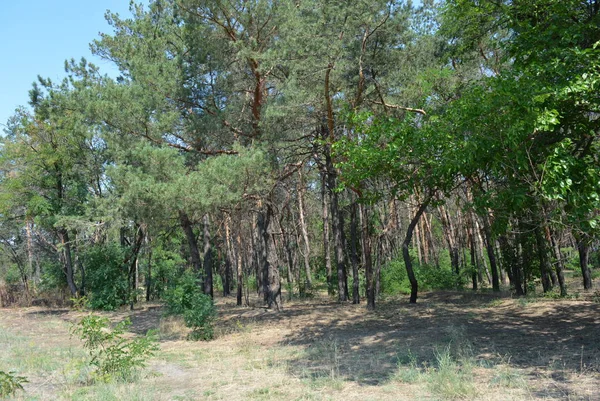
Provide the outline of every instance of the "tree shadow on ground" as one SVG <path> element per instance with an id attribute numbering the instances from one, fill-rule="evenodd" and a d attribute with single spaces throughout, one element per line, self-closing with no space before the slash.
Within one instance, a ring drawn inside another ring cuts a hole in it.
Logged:
<path id="1" fill-rule="evenodd" d="M 397 372 L 398 363 L 411 359 L 424 366 L 433 366 L 436 353 L 447 348 L 452 352 L 467 354 L 487 365 L 509 361 L 512 366 L 533 371 L 549 368 L 557 373 L 600 372 L 600 305 L 587 302 L 541 302 L 523 306 L 514 301 L 494 301 L 494 296 L 478 297 L 458 292 L 424 294 L 416 306 L 397 301 L 391 301 L 380 304 L 377 311 L 367 314 L 362 307 L 332 303 L 289 309 L 278 315 L 268 315 L 262 318 L 289 325 L 294 328 L 280 345 L 302 346 L 306 351 L 302 356 L 290 361 L 288 365 L 291 372 L 302 377 L 340 377 L 365 385 L 377 385 L 390 380 Z"/>

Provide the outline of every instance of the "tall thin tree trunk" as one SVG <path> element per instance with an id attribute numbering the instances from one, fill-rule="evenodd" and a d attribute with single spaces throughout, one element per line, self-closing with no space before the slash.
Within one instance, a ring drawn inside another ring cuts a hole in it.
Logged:
<path id="1" fill-rule="evenodd" d="M 423 265 L 423 258 L 421 242 L 421 237 L 419 228 L 420 228 L 418 223 L 414 228 L 415 238 L 415 247 L 417 251 L 417 258 L 419 265 Z M 417 213 L 412 211 L 412 207 L 409 207 L 409 222 L 411 219 L 411 215 L 415 215 L 412 213 Z"/>
<path id="2" fill-rule="evenodd" d="M 453 225 L 446 208 L 442 204 L 438 208 L 439 213 L 445 240 L 448 246 L 449 251 L 452 270 L 453 270 L 457 276 L 459 273 L 459 252 L 458 248 Z"/>
<path id="3" fill-rule="evenodd" d="M 242 306 L 243 298 L 243 275 L 242 252 L 241 229 L 241 224 L 240 222 L 236 237 L 237 249 L 237 306 Z"/>
<path id="4" fill-rule="evenodd" d="M 346 271 L 346 264 L 343 239 L 343 215 L 339 207 L 339 199 L 338 192 L 335 191 L 336 185 L 336 176 L 329 148 L 325 153 L 327 169 L 328 185 L 328 189 L 331 200 L 330 208 L 331 212 L 332 228 L 334 238 L 335 256 L 338 280 L 338 302 L 344 302 L 348 301 Z"/>
<path id="5" fill-rule="evenodd" d="M 304 256 L 304 260 L 306 280 L 306 287 L 310 289 L 312 286 L 312 280 L 310 264 L 310 243 L 308 235 L 308 232 L 305 220 L 304 203 L 304 194 L 305 190 L 304 186 L 304 182 L 302 173 L 302 169 L 299 169 L 298 195 L 299 217 L 300 225 L 305 247 Z"/>
<path id="6" fill-rule="evenodd" d="M 326 267 L 327 283 L 328 294 L 332 296 L 333 292 L 332 271 L 331 255 L 330 234 L 329 203 L 328 201 L 329 197 L 327 189 L 327 173 L 323 171 L 322 176 L 321 193 L 322 197 L 323 225 L 323 247 L 325 263 Z"/>
<path id="7" fill-rule="evenodd" d="M 587 290 L 592 289 L 593 285 L 591 275 L 591 271 L 588 264 L 589 262 L 589 240 L 586 235 L 578 235 L 576 238 L 579 257 L 580 269 L 581 267 L 584 289 Z"/>
<path id="8" fill-rule="evenodd" d="M 491 229 L 490 224 L 489 217 L 486 213 L 486 215 L 482 216 L 483 225 L 485 240 L 485 244 L 488 256 L 490 263 L 492 278 L 492 285 L 493 291 L 500 291 L 500 284 L 497 261 L 494 250 L 494 241 L 492 237 Z"/>
<path id="9" fill-rule="evenodd" d="M 277 265 L 278 259 L 272 234 L 270 231 L 270 225 L 272 224 L 273 214 L 271 206 L 267 205 L 264 211 L 259 213 L 257 225 L 262 234 L 263 240 L 263 275 L 266 279 L 267 287 L 265 292 L 267 304 L 269 308 L 275 307 L 278 311 L 282 309 L 281 288 L 281 281 Z"/>
<path id="10" fill-rule="evenodd" d="M 560 287 L 560 293 L 563 297 L 567 295 L 567 289 L 564 276 L 564 266 L 560 249 L 557 242 L 554 237 L 548 225 L 546 223 L 545 228 L 546 236 L 548 241 L 551 245 L 554 255 L 556 262 L 555 268 L 558 282 Z"/>
<path id="11" fill-rule="evenodd" d="M 188 245 L 192 264 L 192 268 L 195 274 L 196 274 L 203 278 L 202 267 L 198 245 L 196 236 L 193 230 L 193 225 L 187 214 L 183 211 L 179 211 L 180 224 L 185 234 Z"/>
<path id="12" fill-rule="evenodd" d="M 368 210 L 363 204 L 359 204 L 359 219 L 361 226 L 361 235 L 362 253 L 364 262 L 365 274 L 367 305 L 367 309 L 371 310 L 375 308 L 375 292 L 373 276 L 373 272 L 371 254 L 371 248 L 368 217 Z"/>
<path id="13" fill-rule="evenodd" d="M 550 262 L 548 258 L 548 253 L 545 239 L 542 233 L 542 228 L 538 225 L 535 226 L 534 233 L 536 241 L 536 245 L 540 267 L 541 279 L 544 293 L 550 291 L 552 288 L 552 283 L 550 277 L 550 273 L 551 269 Z"/>
<path id="14" fill-rule="evenodd" d="M 358 207 L 356 201 L 351 207 L 350 241 L 351 243 L 351 258 L 353 277 L 353 293 L 352 291 L 353 304 L 360 304 L 359 285 L 359 262 L 357 245 L 358 239 L 358 230 L 357 211 Z"/>
<path id="15" fill-rule="evenodd" d="M 26 238 L 28 261 L 28 274 L 32 274 L 33 278 L 34 286 L 34 290 L 38 283 L 41 277 L 39 270 L 37 265 L 34 272 L 33 265 L 34 254 L 33 250 L 32 229 L 33 224 L 32 219 L 28 217 L 25 222 L 26 234 Z"/>
<path id="16" fill-rule="evenodd" d="M 214 297 L 213 290 L 213 252 L 210 239 L 210 232 L 209 227 L 210 223 L 208 214 L 203 215 L 203 230 L 204 252 L 204 285 L 203 292 L 208 295 L 212 298 Z"/>
<path id="17" fill-rule="evenodd" d="M 146 277 L 145 284 L 146 288 L 146 292 L 145 296 L 146 302 L 149 302 L 151 297 L 152 275 L 152 263 L 153 249 L 151 245 L 152 239 L 148 234 L 146 238 L 148 250 L 148 260 Z"/>
<path id="18" fill-rule="evenodd" d="M 77 287 L 74 280 L 74 272 L 71 252 L 71 248 L 68 231 L 64 228 L 60 228 L 58 231 L 59 240 L 62 248 L 63 270 L 66 277 L 68 287 L 72 296 L 77 296 Z"/>
<path id="19" fill-rule="evenodd" d="M 421 204 L 412 218 L 407 228 L 405 238 L 402 245 L 402 252 L 404 261 L 411 287 L 410 303 L 416 303 L 418 292 L 418 283 L 413 270 L 412 263 L 409 252 L 409 247 L 413 234 L 413 232 L 421 216 L 431 200 L 430 195 Z"/>

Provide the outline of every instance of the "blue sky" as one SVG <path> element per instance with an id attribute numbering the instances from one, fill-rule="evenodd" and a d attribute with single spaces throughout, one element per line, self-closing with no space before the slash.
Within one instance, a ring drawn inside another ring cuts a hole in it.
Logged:
<path id="1" fill-rule="evenodd" d="M 12 0 L 3 2 L 0 15 L 0 124 L 5 124 L 18 105 L 28 105 L 28 92 L 38 75 L 57 81 L 65 77 L 64 60 L 72 58 L 78 59 L 84 57 L 100 67 L 102 71 L 109 73 L 116 71 L 108 62 L 93 57 L 89 49 L 89 43 L 98 37 L 99 32 L 111 33 L 111 28 L 103 18 L 107 9 L 119 13 L 121 17 L 130 17 L 129 0 Z"/>

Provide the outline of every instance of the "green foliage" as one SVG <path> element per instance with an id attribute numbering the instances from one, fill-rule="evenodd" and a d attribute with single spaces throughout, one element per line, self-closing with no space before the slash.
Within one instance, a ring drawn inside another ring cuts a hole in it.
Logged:
<path id="1" fill-rule="evenodd" d="M 187 327 L 193 329 L 188 338 L 194 340 L 209 340 L 213 338 L 214 334 L 214 321 L 217 315 L 215 306 L 210 296 L 203 293 L 196 277 L 190 272 L 186 272 L 176 286 L 165 294 L 165 300 L 167 304 L 168 313 L 173 314 L 182 315 Z"/>
<path id="2" fill-rule="evenodd" d="M 84 257 L 84 262 L 86 266 L 86 275 L 89 305 L 92 309 L 107 310 L 114 310 L 128 301 L 128 279 L 127 272 L 123 265 L 124 255 L 124 250 L 118 245 L 113 243 L 106 245 L 97 245 L 86 250 Z"/>
<path id="3" fill-rule="evenodd" d="M 151 332 L 144 337 L 140 337 L 133 339 L 126 339 L 124 333 L 131 324 L 130 320 L 124 320 L 111 329 L 110 322 L 108 318 L 90 314 L 82 319 L 77 325 L 72 328 L 72 333 L 78 335 L 80 339 L 84 341 L 84 346 L 92 357 L 90 364 L 96 367 L 94 378 L 101 381 L 110 381 L 114 379 L 130 380 L 135 372 L 146 365 L 147 360 L 159 349 Z"/>
<path id="4" fill-rule="evenodd" d="M 18 376 L 13 372 L 8 372 L 0 371 L 0 397 L 4 398 L 15 394 L 19 390 L 23 390 L 23 384 L 29 382 L 26 378 L 22 376 Z"/>
<path id="5" fill-rule="evenodd" d="M 460 278 L 451 270 L 450 266 L 442 265 L 439 268 L 435 266 L 414 264 L 413 268 L 421 290 L 448 289 L 455 289 L 461 286 Z M 398 259 L 390 262 L 381 268 L 381 288 L 383 293 L 388 295 L 407 294 L 411 293 L 411 286 L 406 271 L 404 262 Z"/>

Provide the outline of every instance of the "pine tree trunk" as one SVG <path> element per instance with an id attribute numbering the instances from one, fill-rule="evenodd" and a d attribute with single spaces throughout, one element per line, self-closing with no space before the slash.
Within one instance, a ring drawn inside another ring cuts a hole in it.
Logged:
<path id="1" fill-rule="evenodd" d="M 371 247 L 369 230 L 368 213 L 367 207 L 361 204 L 359 206 L 359 219 L 361 226 L 361 234 L 362 254 L 364 262 L 366 287 L 367 309 L 372 310 L 375 308 L 375 292 L 373 276 L 373 272 L 371 254 Z"/>
<path id="2" fill-rule="evenodd" d="M 179 211 L 180 224 L 185 234 L 189 249 L 192 265 L 193 271 L 203 279 L 202 269 L 202 265 L 198 246 L 196 237 L 193 231 L 193 225 L 187 214 L 182 211 Z"/>
<path id="3" fill-rule="evenodd" d="M 332 229 L 334 238 L 335 258 L 338 280 L 338 302 L 344 302 L 348 301 L 346 271 L 346 265 L 343 238 L 343 216 L 339 206 L 339 199 L 338 192 L 335 191 L 336 185 L 336 176 L 329 148 L 325 153 L 327 169 L 328 185 L 328 189 L 331 200 L 330 209 L 331 213 Z"/>
<path id="4" fill-rule="evenodd" d="M 208 213 L 203 216 L 203 230 L 204 252 L 204 286 L 203 290 L 204 294 L 208 295 L 212 298 L 214 297 L 213 292 L 213 252 L 210 239 L 209 220 Z"/>
<path id="5" fill-rule="evenodd" d="M 74 274 L 72 258 L 71 251 L 71 247 L 69 239 L 69 235 L 67 230 L 61 227 L 58 231 L 59 240 L 62 246 L 62 250 L 63 270 L 66 277 L 68 287 L 72 296 L 77 296 L 77 287 L 74 280 Z"/>
<path id="6" fill-rule="evenodd" d="M 351 244 L 351 258 L 353 277 L 353 293 L 352 291 L 353 304 L 360 304 L 359 285 L 359 262 L 357 245 L 358 239 L 358 230 L 357 211 L 358 207 L 355 201 L 351 208 L 350 240 Z"/>
<path id="7" fill-rule="evenodd" d="M 323 246 L 326 269 L 328 294 L 333 295 L 332 268 L 331 257 L 330 236 L 329 205 L 328 201 L 329 197 L 327 189 L 327 172 L 322 172 L 322 184 L 321 189 L 323 217 Z"/>
<path id="8" fill-rule="evenodd" d="M 242 306 L 243 300 L 243 274 L 242 253 L 241 228 L 241 223 L 236 236 L 237 250 L 237 306 Z"/>
<path id="9" fill-rule="evenodd" d="M 310 289 L 312 286 L 312 280 L 310 264 L 310 243 L 309 239 L 308 232 L 305 220 L 304 201 L 304 183 L 301 168 L 299 171 L 298 194 L 299 218 L 302 235 L 304 242 L 305 247 L 304 256 L 304 260 L 306 280 L 306 287 Z"/>
<path id="10" fill-rule="evenodd" d="M 148 256 L 148 262 L 146 275 L 145 279 L 146 292 L 145 296 L 146 302 L 149 302 L 151 297 L 152 275 L 152 263 L 153 249 L 151 245 L 151 240 L 150 236 L 147 236 Z"/>
<path id="11" fill-rule="evenodd" d="M 281 282 L 279 272 L 277 268 L 277 263 L 278 259 L 272 234 L 270 228 L 273 218 L 273 212 L 271 207 L 267 206 L 264 211 L 260 212 L 258 216 L 257 226 L 262 235 L 263 244 L 261 246 L 263 265 L 263 275 L 266 285 L 265 291 L 266 301 L 269 308 L 275 307 L 277 311 L 282 310 L 281 287 Z"/>

